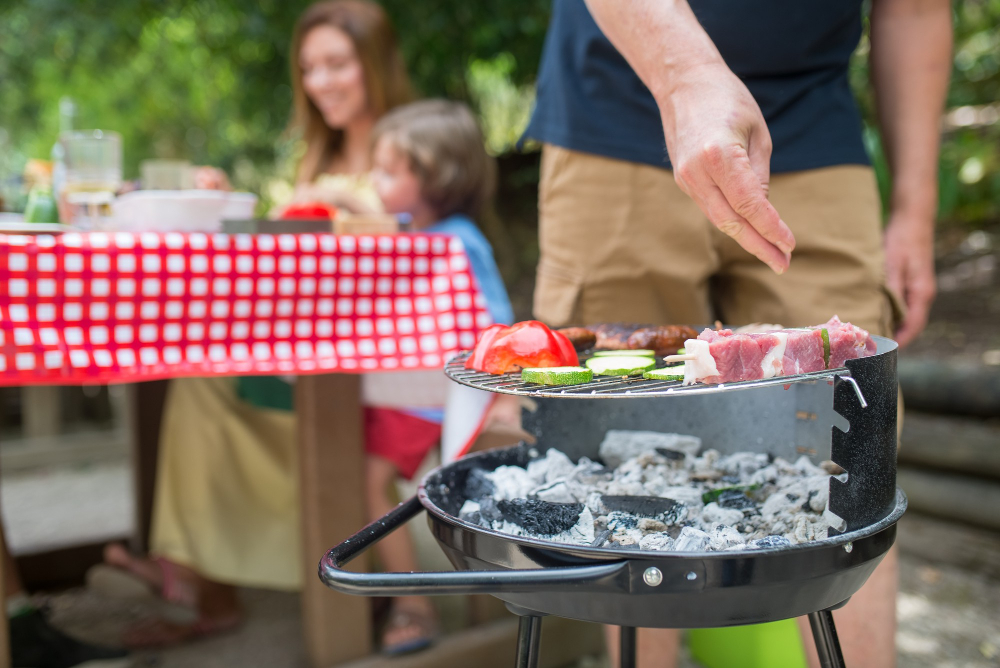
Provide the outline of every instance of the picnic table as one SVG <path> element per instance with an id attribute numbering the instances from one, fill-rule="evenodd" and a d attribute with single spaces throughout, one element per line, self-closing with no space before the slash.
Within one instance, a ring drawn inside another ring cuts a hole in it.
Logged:
<path id="1" fill-rule="evenodd" d="M 130 383 L 187 376 L 296 374 L 295 403 L 299 434 L 305 587 L 301 599 L 308 656 L 315 667 L 337 664 L 370 654 L 369 599 L 345 596 L 327 589 L 312 575 L 322 554 L 365 524 L 363 501 L 363 449 L 358 374 L 377 371 L 439 368 L 454 351 L 473 346 L 479 331 L 491 322 L 460 241 L 440 235 L 336 236 L 329 234 L 272 235 L 77 233 L 58 235 L 0 235 L 0 386 Z M 0 621 L 0 668 L 10 666 L 5 620 Z"/>

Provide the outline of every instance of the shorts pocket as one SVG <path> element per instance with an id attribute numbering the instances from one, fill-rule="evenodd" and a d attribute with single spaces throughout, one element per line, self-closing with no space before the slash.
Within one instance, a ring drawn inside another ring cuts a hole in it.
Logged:
<path id="1" fill-rule="evenodd" d="M 562 327 L 572 323 L 578 316 L 578 309 L 583 283 L 583 277 L 572 271 L 542 260 L 539 264 L 534 295 L 533 311 L 535 318 L 553 327 Z"/>

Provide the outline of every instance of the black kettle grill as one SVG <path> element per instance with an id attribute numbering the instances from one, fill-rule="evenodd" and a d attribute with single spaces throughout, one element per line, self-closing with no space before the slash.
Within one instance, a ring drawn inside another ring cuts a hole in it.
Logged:
<path id="1" fill-rule="evenodd" d="M 319 564 L 320 579 L 333 589 L 358 596 L 492 594 L 521 617 L 515 666 L 533 668 L 537 665 L 542 616 L 550 615 L 621 626 L 621 668 L 635 668 L 635 627 L 701 628 L 764 623 L 808 614 L 822 667 L 845 666 L 831 615 L 862 586 L 894 542 L 897 521 L 906 509 L 906 496 L 896 487 L 897 345 L 889 339 L 874 336 L 879 348 L 874 356 L 846 361 L 846 368 L 741 383 L 682 386 L 678 382 L 604 377 L 583 385 L 552 388 L 522 383 L 518 374 L 496 376 L 464 369 L 465 353 L 447 363 L 445 371 L 454 381 L 481 389 L 530 398 L 531 409 L 524 412 L 524 425 L 538 443 L 479 453 L 435 469 L 423 479 L 417 495 L 329 551 Z M 468 472 L 511 464 L 522 466 L 552 446 L 576 460 L 583 455 L 598 460 L 598 447 L 608 429 L 665 431 L 700 436 L 703 446 L 723 452 L 758 451 L 793 460 L 804 454 L 816 462 L 830 459 L 846 471 L 830 480 L 829 509 L 843 521 L 826 539 L 785 547 L 728 552 L 664 552 L 572 545 L 499 533 L 459 519 Z M 431 532 L 457 571 L 421 573 L 353 573 L 341 567 L 423 510 L 427 511 Z"/>

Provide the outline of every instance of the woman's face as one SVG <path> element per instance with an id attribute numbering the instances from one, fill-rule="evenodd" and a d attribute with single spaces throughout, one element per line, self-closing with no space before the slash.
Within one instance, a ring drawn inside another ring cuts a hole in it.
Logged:
<path id="1" fill-rule="evenodd" d="M 369 114 L 363 67 L 351 39 L 343 30 L 327 25 L 322 25 L 311 29 L 305 36 L 299 53 L 303 87 L 307 95 L 320 111 L 327 125 L 335 129 L 343 129 Z"/>

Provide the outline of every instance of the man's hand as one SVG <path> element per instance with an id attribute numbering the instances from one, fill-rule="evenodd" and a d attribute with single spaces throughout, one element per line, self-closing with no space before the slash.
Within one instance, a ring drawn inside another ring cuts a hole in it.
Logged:
<path id="1" fill-rule="evenodd" d="M 723 64 L 707 64 L 686 70 L 658 99 L 668 151 L 674 170 L 675 180 L 683 191 L 694 200 L 714 225 L 779 274 L 787 270 L 795 241 L 791 231 L 768 200 L 769 166 L 772 148 L 771 139 L 759 107 L 744 84 Z"/>
<path id="2" fill-rule="evenodd" d="M 887 286 L 903 299 L 907 312 L 894 337 L 901 347 L 907 345 L 921 332 L 927 323 L 930 307 L 936 294 L 933 249 L 933 220 L 895 212 L 890 218 L 884 237 Z"/>
<path id="3" fill-rule="evenodd" d="M 795 242 L 793 234 L 767 200 L 771 140 L 759 107 L 743 83 L 732 73 L 685 0 L 585 0 L 597 24 L 650 90 L 660 109 L 669 156 L 674 168 L 675 179 L 684 192 L 692 197 L 713 224 L 778 273 L 786 271 Z"/>

